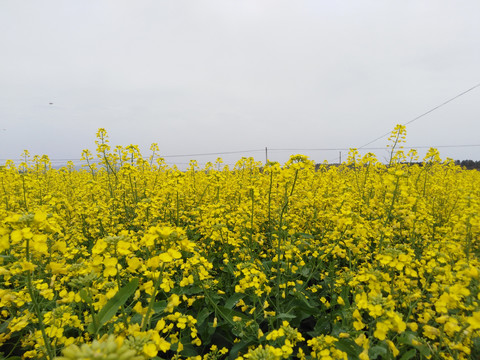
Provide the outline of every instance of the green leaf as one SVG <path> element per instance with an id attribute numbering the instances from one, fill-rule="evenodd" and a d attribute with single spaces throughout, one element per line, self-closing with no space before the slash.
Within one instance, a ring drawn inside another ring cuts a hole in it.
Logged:
<path id="1" fill-rule="evenodd" d="M 320 316 L 319 316 L 315 325 L 313 331 L 308 331 L 310 332 L 306 333 L 313 337 L 315 337 L 323 334 L 327 334 L 331 333 L 332 329 L 332 325 L 330 320 L 328 316 L 324 314 Z"/>
<path id="2" fill-rule="evenodd" d="M 179 295 L 184 295 L 182 294 L 189 295 L 193 295 L 201 293 L 203 291 L 201 287 L 193 285 L 189 286 L 188 286 L 181 288 L 180 287 Z"/>
<path id="3" fill-rule="evenodd" d="M 232 360 L 237 358 L 238 353 L 243 349 L 253 344 L 253 341 L 240 341 L 233 346 L 229 352 L 229 356 L 228 358 Z"/>
<path id="4" fill-rule="evenodd" d="M 349 308 L 350 307 L 350 303 L 349 296 L 351 289 L 350 291 L 350 287 L 347 286 L 342 289 L 341 296 L 345 303 L 345 308 Z"/>
<path id="5" fill-rule="evenodd" d="M 138 314 L 134 314 L 131 318 L 130 322 L 133 324 L 139 324 L 140 326 L 143 317 L 142 315 L 137 313 Z"/>
<path id="6" fill-rule="evenodd" d="M 413 342 L 414 338 L 416 340 L 416 334 L 409 331 L 405 331 L 398 339 L 399 344 L 405 344 L 413 346 L 424 356 L 428 356 L 431 355 L 430 349 L 426 345 L 422 344 L 418 345 L 414 345 Z"/>
<path id="7" fill-rule="evenodd" d="M 134 278 L 126 285 L 119 290 L 105 305 L 98 314 L 98 327 L 97 331 L 115 315 L 120 307 L 125 303 L 130 296 L 134 294 L 138 286 L 139 282 L 138 278 Z"/>
<path id="8" fill-rule="evenodd" d="M 310 267 L 306 265 L 307 266 L 302 267 L 299 271 L 296 272 L 305 277 L 308 277 L 310 275 L 311 271 L 312 271 Z"/>
<path id="9" fill-rule="evenodd" d="M 295 295 L 297 302 L 301 303 L 306 307 L 312 309 L 316 309 L 316 307 L 311 304 L 309 300 L 309 299 L 306 298 L 304 294 L 300 292 L 296 292 Z"/>
<path id="10" fill-rule="evenodd" d="M 297 317 L 296 315 L 287 313 L 281 313 L 277 315 L 276 318 L 281 319 L 293 319 Z"/>
<path id="11" fill-rule="evenodd" d="M 345 339 L 341 339 L 335 343 L 335 347 L 340 350 L 346 353 L 352 358 L 358 358 L 358 357 L 362 350 L 362 348 L 356 344 L 353 340 L 343 338 Z"/>
<path id="12" fill-rule="evenodd" d="M 373 347 L 369 349 L 369 357 L 372 359 L 377 359 L 380 355 L 380 359 L 382 359 L 386 358 L 388 353 L 387 349 L 383 346 L 377 345 L 378 346 L 373 346 Z"/>
<path id="13" fill-rule="evenodd" d="M 477 337 L 471 342 L 473 342 L 473 346 L 472 347 L 470 356 L 473 358 L 480 358 L 480 338 L 478 337 Z"/>
<path id="14" fill-rule="evenodd" d="M 198 353 L 194 346 L 193 345 L 189 343 L 189 339 L 185 338 L 183 340 L 182 338 L 183 349 L 181 352 L 182 355 L 186 357 L 193 357 L 198 355 Z"/>
<path id="15" fill-rule="evenodd" d="M 203 308 L 197 316 L 196 318 L 197 320 L 196 326 L 199 327 L 200 327 L 212 312 L 212 311 L 207 308 Z"/>
<path id="16" fill-rule="evenodd" d="M 94 322 L 90 323 L 87 327 L 87 331 L 91 334 L 95 334 L 97 333 L 97 329 L 95 323 Z M 95 321 L 94 319 L 93 321 Z"/>
<path id="17" fill-rule="evenodd" d="M 413 358 L 414 357 L 415 357 L 417 351 L 415 350 L 417 349 L 411 349 L 405 353 L 405 355 L 404 353 L 400 359 L 401 360 L 408 360 Z"/>
<path id="18" fill-rule="evenodd" d="M 428 357 L 431 355 L 431 351 L 430 350 L 426 345 L 422 344 L 423 345 L 414 345 L 415 347 L 423 356 Z"/>
<path id="19" fill-rule="evenodd" d="M 412 340 L 416 338 L 415 334 L 409 331 L 404 331 L 398 338 L 398 342 L 399 344 L 403 344 L 412 345 Z"/>
<path id="20" fill-rule="evenodd" d="M 225 303 L 225 308 L 232 309 L 239 300 L 245 297 L 245 294 L 241 293 L 234 293 L 233 295 L 229 297 L 229 298 Z"/>
<path id="21" fill-rule="evenodd" d="M 0 334 L 1 334 L 5 333 L 7 329 L 10 322 L 13 318 L 12 317 L 2 323 L 0 326 Z"/>
<path id="22" fill-rule="evenodd" d="M 309 303 L 303 300 L 299 299 L 295 299 L 295 300 L 291 302 L 291 308 L 295 309 L 295 311 L 301 311 L 309 315 L 317 316 L 321 310 L 320 309 L 316 307 L 312 307 Z"/>
<path id="23" fill-rule="evenodd" d="M 167 305 L 167 301 L 165 300 L 160 300 L 162 301 L 154 302 L 152 309 L 153 309 L 154 313 L 159 313 L 163 311 L 166 307 Z"/>
<path id="24" fill-rule="evenodd" d="M 220 311 L 220 315 L 222 315 L 227 321 L 231 322 L 234 316 L 237 316 L 245 320 L 248 320 L 249 318 L 248 316 L 240 312 L 231 309 L 225 308 L 227 307 L 218 306 L 218 308 Z"/>

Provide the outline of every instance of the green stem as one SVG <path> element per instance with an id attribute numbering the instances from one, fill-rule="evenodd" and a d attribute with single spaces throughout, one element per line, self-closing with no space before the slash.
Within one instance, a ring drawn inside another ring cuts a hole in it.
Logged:
<path id="1" fill-rule="evenodd" d="M 179 194 L 178 190 L 176 192 L 176 225 L 178 228 L 179 224 Z M 177 182 L 177 189 L 178 189 L 178 180 Z"/>
<path id="2" fill-rule="evenodd" d="M 207 299 L 211 304 L 214 308 L 216 313 L 219 313 L 223 319 L 227 321 L 232 327 L 235 327 L 235 322 L 226 315 L 218 306 L 212 298 L 211 298 L 209 293 L 205 287 L 200 279 L 197 269 L 194 269 L 195 272 L 199 280 L 200 285 Z"/>
<path id="3" fill-rule="evenodd" d="M 25 208 L 28 213 L 28 207 L 26 195 L 26 189 L 25 178 L 25 174 L 21 174 L 22 181 L 23 195 Z"/>
<path id="4" fill-rule="evenodd" d="M 392 149 L 390 154 L 390 158 L 388 166 L 390 167 L 393 159 L 393 154 L 396 147 L 399 141 L 400 133 L 398 133 L 395 140 L 394 145 L 393 144 Z"/>
<path id="5" fill-rule="evenodd" d="M 8 211 L 11 209 L 9 208 L 8 195 L 6 189 L 5 190 L 4 180 L 3 176 L 2 176 L 1 180 L 5 198 L 6 211 Z"/>
<path id="6" fill-rule="evenodd" d="M 271 212 L 271 198 L 273 182 L 273 171 L 271 171 L 270 174 L 270 180 L 268 196 L 268 224 L 269 228 L 268 235 L 269 246 L 271 246 L 272 240 L 272 231 Z"/>
<path id="7" fill-rule="evenodd" d="M 119 273 L 120 269 L 118 262 L 118 255 L 116 247 L 115 248 L 115 257 L 117 260 L 117 262 L 115 266 L 117 271 L 116 274 L 116 279 L 118 290 L 117 290 L 118 292 L 121 288 L 121 284 L 120 277 Z M 127 317 L 123 303 L 120 308 L 121 310 L 123 321 L 127 329 L 128 327 Z"/>
<path id="8" fill-rule="evenodd" d="M 253 242 L 253 236 L 254 230 L 253 226 L 254 222 L 254 190 L 252 189 L 250 190 L 251 200 L 251 208 L 250 227 L 250 242 L 249 246 L 250 250 L 252 250 Z"/>
<path id="9" fill-rule="evenodd" d="M 145 331 L 149 322 L 150 316 L 151 310 L 152 312 L 153 307 L 160 284 L 162 277 L 164 269 L 164 264 L 162 264 L 162 267 L 158 276 L 156 280 L 155 279 L 154 289 L 148 305 L 147 311 L 145 315 L 142 320 L 142 322 L 141 331 Z"/>
<path id="10" fill-rule="evenodd" d="M 278 241 L 276 254 L 277 258 L 276 275 L 276 307 L 278 312 L 280 304 L 280 283 L 281 279 L 280 272 L 280 254 L 282 250 L 282 244 L 281 240 L 285 238 L 282 231 L 283 223 L 283 217 L 286 210 L 288 206 L 289 199 L 292 195 L 298 178 L 298 174 L 299 170 L 297 169 L 295 173 L 294 179 L 290 193 L 285 195 L 285 201 L 281 211 L 279 223 L 279 235 L 277 241 Z"/>
<path id="11" fill-rule="evenodd" d="M 32 300 L 34 311 L 37 317 L 40 329 L 45 345 L 47 353 L 47 359 L 53 359 L 55 355 L 51 347 L 50 339 L 46 335 L 45 327 L 42 314 L 35 294 L 33 290 L 33 286 L 31 276 L 31 272 L 29 269 L 27 272 L 27 286 L 28 292 Z M 30 262 L 30 252 L 29 239 L 26 239 L 26 260 Z"/>

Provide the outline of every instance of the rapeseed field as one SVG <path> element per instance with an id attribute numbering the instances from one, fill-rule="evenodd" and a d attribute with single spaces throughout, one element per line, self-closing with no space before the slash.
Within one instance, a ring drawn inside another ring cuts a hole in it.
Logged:
<path id="1" fill-rule="evenodd" d="M 271 359 L 480 359 L 480 295 L 479 291 L 480 173 L 461 169 L 431 149 L 419 165 L 415 150 L 405 154 L 401 148 L 406 128 L 397 125 L 390 139 L 390 160 L 384 165 L 372 154 L 361 156 L 353 149 L 346 163 L 339 166 L 316 166 L 303 155 L 292 156 L 286 164 L 256 162 L 251 158 L 243 158 L 231 169 L 219 160 L 200 169 L 194 160 L 185 172 L 166 165 L 154 144 L 149 158 L 143 158 L 137 146 L 111 147 L 105 129 L 98 131 L 96 155 L 83 151 L 84 168 L 77 171 L 72 164 L 59 170 L 52 169 L 47 156 L 30 158 L 27 151 L 21 164 L 7 163 L 0 170 L 0 351 L 4 359 Z"/>

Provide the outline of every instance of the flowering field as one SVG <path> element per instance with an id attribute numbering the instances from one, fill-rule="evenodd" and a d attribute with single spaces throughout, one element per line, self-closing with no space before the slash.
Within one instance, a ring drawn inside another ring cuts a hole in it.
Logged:
<path id="1" fill-rule="evenodd" d="M 304 155 L 293 156 L 283 167 L 273 162 L 263 166 L 252 159 L 241 159 L 232 170 L 219 161 L 200 170 L 193 160 L 187 172 L 166 166 L 153 144 L 151 157 L 143 159 L 136 146 L 110 148 L 106 132 L 102 128 L 97 135 L 97 163 L 88 150 L 83 153 L 85 168 L 77 171 L 73 166 L 52 170 L 46 157 L 34 157 L 17 166 L 9 161 L 0 171 L 0 351 L 4 358 L 91 359 L 282 359 L 292 358 L 315 359 L 480 359 L 480 296 L 479 292 L 480 172 L 463 170 L 449 161 L 441 161 L 436 150 L 430 150 L 420 166 L 406 164 L 416 152 L 405 155 L 400 148 L 405 129 L 398 125 L 391 137 L 391 157 L 388 165 L 380 164 L 371 153 L 362 158 L 353 150 L 347 162 L 338 167 L 314 166 Z"/>

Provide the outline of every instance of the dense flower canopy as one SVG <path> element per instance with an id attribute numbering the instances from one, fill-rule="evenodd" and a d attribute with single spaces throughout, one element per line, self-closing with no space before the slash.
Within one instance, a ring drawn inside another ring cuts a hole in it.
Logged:
<path id="1" fill-rule="evenodd" d="M 165 165 L 154 143 L 151 157 L 144 159 L 136 146 L 110 148 L 105 129 L 97 133 L 97 161 L 88 150 L 83 151 L 84 169 L 76 170 L 73 166 L 52 170 L 47 157 L 28 157 L 18 167 L 9 161 L 0 171 L 0 317 L 0 350 L 5 357 L 76 359 L 147 359 L 151 358 L 206 359 L 285 359 L 289 358 L 322 359 L 430 358 L 463 359 L 480 357 L 480 296 L 479 292 L 480 172 L 461 169 L 450 161 L 442 161 L 435 149 L 430 150 L 420 166 L 408 164 L 416 160 L 414 151 L 405 156 L 400 147 L 405 131 L 400 125 L 392 132 L 389 164 L 379 163 L 373 154 L 361 156 L 353 149 L 347 162 L 339 166 L 316 166 L 303 155 L 292 156 L 286 164 L 268 163 L 264 165 L 243 157 L 231 170 L 220 161 L 200 169 L 194 160 L 186 172 Z"/>

